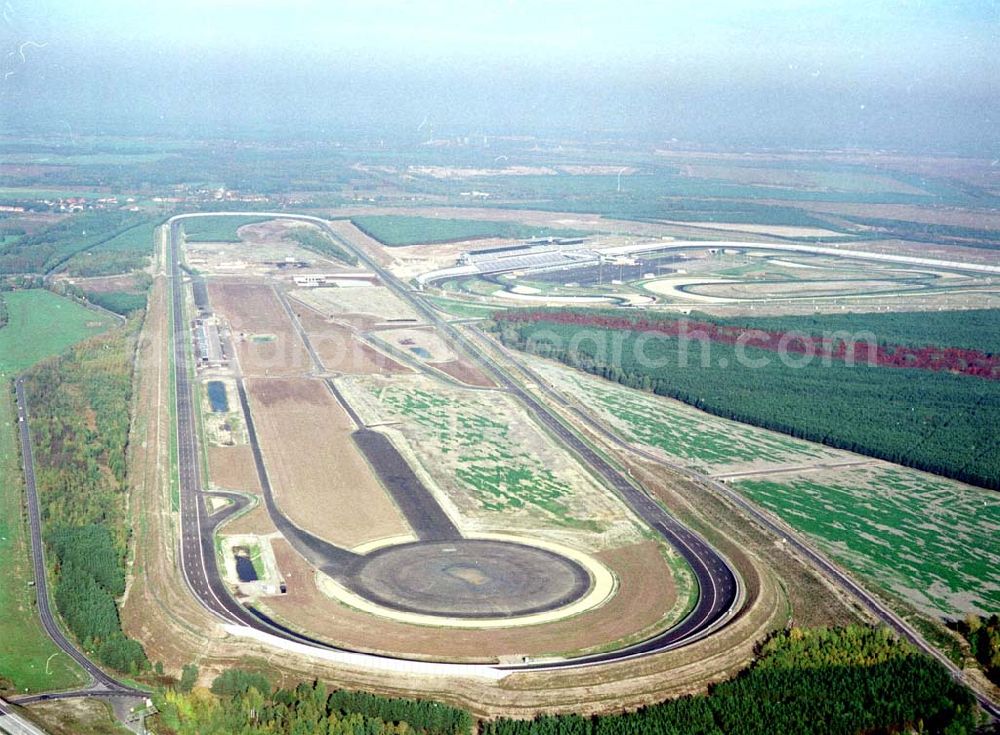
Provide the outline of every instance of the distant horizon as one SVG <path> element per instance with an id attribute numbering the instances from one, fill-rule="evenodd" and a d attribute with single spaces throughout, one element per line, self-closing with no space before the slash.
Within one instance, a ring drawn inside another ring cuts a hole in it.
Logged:
<path id="1" fill-rule="evenodd" d="M 199 137 L 316 136 L 354 129 L 405 140 L 427 134 L 619 136 L 632 140 L 677 140 L 726 148 L 878 149 L 1000 157 L 1000 57 L 994 43 L 1000 32 L 1000 7 L 994 2 L 926 3 L 780 0 L 718 3 L 705 8 L 670 2 L 647 8 L 640 2 L 484 2 L 473 5 L 444 0 L 413 4 L 380 0 L 362 6 L 295 0 L 280 7 L 261 2 L 178 0 L 168 6 L 141 7 L 115 0 L 97 0 L 83 7 L 66 0 L 45 0 L 29 5 L 10 0 L 5 11 L 3 79 L 0 89 L 0 125 L 24 131 L 71 129 L 108 135 L 195 134 Z"/>

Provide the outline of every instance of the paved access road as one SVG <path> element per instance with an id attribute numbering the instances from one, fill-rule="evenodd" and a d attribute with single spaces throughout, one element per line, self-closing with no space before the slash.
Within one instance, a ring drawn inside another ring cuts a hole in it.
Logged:
<path id="1" fill-rule="evenodd" d="M 107 674 L 79 650 L 65 635 L 55 619 L 51 608 L 48 588 L 32 446 L 29 428 L 30 413 L 23 378 L 18 378 L 15 382 L 18 420 L 24 472 L 32 557 L 39 617 L 46 632 L 56 644 L 61 649 L 82 667 L 91 678 L 91 685 L 87 689 L 78 691 L 16 698 L 19 703 L 72 696 L 104 696 L 113 695 L 145 697 L 147 693 L 125 684 Z"/>

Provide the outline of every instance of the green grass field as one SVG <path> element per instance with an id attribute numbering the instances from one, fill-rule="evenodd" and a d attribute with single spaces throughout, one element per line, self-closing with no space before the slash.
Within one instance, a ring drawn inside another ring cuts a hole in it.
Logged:
<path id="1" fill-rule="evenodd" d="M 107 195 L 88 189 L 52 189 L 28 187 L 2 187 L 0 191 L 0 202 L 50 199 L 75 198 L 96 199 Z"/>
<path id="2" fill-rule="evenodd" d="M 1000 496 L 995 492 L 975 488 L 908 469 L 884 466 L 843 468 L 834 474 L 785 476 L 740 481 L 736 486 L 741 491 L 817 541 L 826 552 L 848 567 L 934 616 L 963 617 L 967 612 L 992 613 L 1000 609 Z"/>
<path id="3" fill-rule="evenodd" d="M 518 223 L 456 219 L 442 219 L 410 216 L 382 215 L 376 216 L 360 216 L 352 218 L 352 222 L 366 233 L 385 245 L 392 247 L 483 238 L 525 239 L 543 236 L 570 237 L 588 234 L 579 231 L 532 227 Z"/>
<path id="4" fill-rule="evenodd" d="M 10 383 L 14 375 L 46 357 L 58 354 L 77 341 L 105 330 L 112 324 L 112 320 L 46 291 L 36 290 L 4 294 L 10 314 L 10 323 L 0 330 L 0 374 L 4 388 L 0 400 L 0 558 L 4 562 L 0 570 L 0 681 L 21 692 L 63 689 L 82 684 L 85 679 L 76 665 L 51 642 L 42 629 L 36 615 L 34 588 L 28 585 L 32 577 L 27 530 L 22 510 L 23 494 L 15 408 Z"/>
<path id="5" fill-rule="evenodd" d="M 270 217 L 250 216 L 210 216 L 191 218 L 183 221 L 183 228 L 188 242 L 241 242 L 237 232 L 241 226 L 267 221 Z"/>
<path id="6" fill-rule="evenodd" d="M 538 455 L 517 443 L 510 425 L 503 421 L 504 413 L 492 411 L 475 399 L 463 399 L 414 387 L 389 386 L 375 389 L 381 404 L 395 415 L 406 417 L 430 433 L 443 455 L 454 461 L 456 477 L 483 509 L 496 512 L 513 511 L 531 507 L 541 510 L 561 525 L 591 527 L 586 518 L 574 518 L 566 499 L 573 494 L 573 489 L 564 478 L 545 465 Z"/>

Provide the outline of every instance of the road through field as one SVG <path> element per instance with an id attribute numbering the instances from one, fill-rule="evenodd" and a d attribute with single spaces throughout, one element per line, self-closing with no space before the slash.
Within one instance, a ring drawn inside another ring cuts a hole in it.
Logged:
<path id="1" fill-rule="evenodd" d="M 17 698 L 19 704 L 70 697 L 103 697 L 110 696 L 145 697 L 147 693 L 119 681 L 106 673 L 94 663 L 67 638 L 56 620 L 51 607 L 48 587 L 34 464 L 34 458 L 30 433 L 30 419 L 29 406 L 23 378 L 18 378 L 15 383 L 19 432 L 21 444 L 32 556 L 37 594 L 37 607 L 42 626 L 53 642 L 82 667 L 92 679 L 86 689 L 59 693 L 35 695 Z"/>

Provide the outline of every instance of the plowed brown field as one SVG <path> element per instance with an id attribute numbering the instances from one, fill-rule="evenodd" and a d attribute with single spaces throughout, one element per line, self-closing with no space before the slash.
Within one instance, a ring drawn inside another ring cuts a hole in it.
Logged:
<path id="1" fill-rule="evenodd" d="M 410 528 L 349 437 L 355 427 L 322 381 L 303 379 L 253 379 L 246 382 L 257 433 L 277 504 L 293 523 L 305 530 L 338 545 L 349 547 L 384 537 L 410 533 Z"/>

